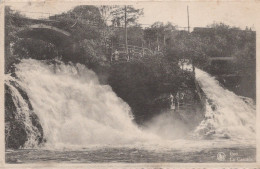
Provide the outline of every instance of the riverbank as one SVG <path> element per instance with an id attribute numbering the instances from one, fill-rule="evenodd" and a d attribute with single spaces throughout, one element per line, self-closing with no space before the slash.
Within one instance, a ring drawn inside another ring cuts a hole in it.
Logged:
<path id="1" fill-rule="evenodd" d="M 38 150 L 24 150 L 6 151 L 6 163 L 12 164 L 23 163 L 48 163 L 52 162 L 57 163 L 154 163 L 158 162 L 163 163 L 170 163 L 174 162 L 179 163 L 186 163 L 199 162 L 208 163 L 221 162 L 225 163 L 240 162 L 256 162 L 256 147 L 247 147 L 243 148 L 239 147 L 232 147 L 230 148 L 212 148 L 190 152 L 184 152 L 180 150 L 169 151 L 161 152 L 151 151 L 142 149 L 134 148 L 102 148 L 94 150 L 69 151 Z M 225 158 L 222 161 L 218 156 L 219 153 L 225 154 Z"/>

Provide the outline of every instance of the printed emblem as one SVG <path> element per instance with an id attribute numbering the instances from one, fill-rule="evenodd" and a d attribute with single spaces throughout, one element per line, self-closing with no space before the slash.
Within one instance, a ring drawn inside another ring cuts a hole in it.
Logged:
<path id="1" fill-rule="evenodd" d="M 217 155 L 217 159 L 220 161 L 225 161 L 226 157 L 225 153 L 221 152 L 220 151 Z"/>

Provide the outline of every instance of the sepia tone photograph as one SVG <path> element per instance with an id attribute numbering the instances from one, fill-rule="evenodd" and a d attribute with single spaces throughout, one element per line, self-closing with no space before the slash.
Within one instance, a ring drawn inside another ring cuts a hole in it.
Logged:
<path id="1" fill-rule="evenodd" d="M 255 20 L 249 20 L 241 12 L 243 6 L 230 3 L 211 4 L 178 2 L 158 2 L 86 4 L 57 1 L 58 2 L 38 1 L 23 1 L 5 4 L 4 11 L 4 116 L 5 164 L 18 164 L 71 163 L 75 164 L 118 163 L 134 164 L 139 163 L 256 163 L 256 35 Z"/>

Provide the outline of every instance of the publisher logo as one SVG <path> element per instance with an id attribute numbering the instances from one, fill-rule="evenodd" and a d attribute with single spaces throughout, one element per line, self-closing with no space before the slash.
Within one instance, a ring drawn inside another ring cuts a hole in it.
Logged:
<path id="1" fill-rule="evenodd" d="M 225 161 L 226 157 L 225 153 L 223 152 L 219 152 L 217 155 L 217 160 L 220 161 Z"/>

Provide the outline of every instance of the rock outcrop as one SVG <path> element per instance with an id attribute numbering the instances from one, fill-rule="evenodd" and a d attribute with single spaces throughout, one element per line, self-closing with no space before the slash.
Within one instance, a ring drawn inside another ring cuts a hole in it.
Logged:
<path id="1" fill-rule="evenodd" d="M 37 116 L 33 111 L 33 109 L 28 97 L 25 91 L 22 90 L 16 82 L 12 81 L 10 81 L 9 85 L 5 84 L 5 147 L 7 148 L 14 149 L 23 148 L 28 140 L 28 135 L 31 134 L 25 121 L 26 116 L 25 118 L 24 112 L 22 112 L 25 107 L 26 104 L 28 106 L 25 108 L 29 110 L 29 120 L 35 136 L 36 136 L 34 141 L 38 144 L 42 143 L 43 141 L 43 130 L 41 125 Z M 19 100 L 20 99 L 16 97 L 11 88 L 15 89 L 22 98 L 24 103 L 26 103 L 25 105 L 21 104 Z"/>

